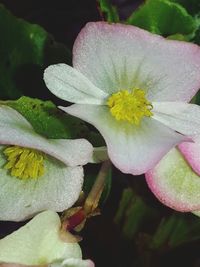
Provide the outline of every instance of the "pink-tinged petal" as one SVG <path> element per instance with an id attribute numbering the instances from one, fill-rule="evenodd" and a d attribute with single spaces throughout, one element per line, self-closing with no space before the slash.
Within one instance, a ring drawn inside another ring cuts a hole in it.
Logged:
<path id="1" fill-rule="evenodd" d="M 47 68 L 44 73 L 44 80 L 48 88 L 53 94 L 62 99 L 70 102 L 82 104 L 100 104 L 104 103 L 108 95 L 104 92 L 91 83 L 85 76 L 75 69 L 65 64 L 58 64 L 56 65 L 52 65 Z"/>
<path id="2" fill-rule="evenodd" d="M 2 167 L 6 165 L 6 161 L 2 151 L 4 147 L 0 146 L 0 165 L 1 169 L 0 186 L 1 190 L 0 197 L 0 220 L 21 221 L 31 217 L 40 212 L 49 209 L 60 212 L 71 207 L 77 200 L 80 194 L 82 188 L 84 172 L 82 166 L 72 167 L 68 167 L 61 162 L 50 157 L 46 156 L 44 160 L 44 166 L 45 170 L 44 175 L 36 179 L 32 179 L 22 180 L 11 176 L 9 171 L 8 171 Z"/>
<path id="3" fill-rule="evenodd" d="M 148 98 L 152 101 L 189 101 L 200 87 L 200 48 L 196 45 L 190 43 L 179 41 L 167 40 L 159 36 L 130 25 L 118 24 L 109 24 L 105 22 L 93 22 L 86 25 L 79 34 L 75 42 L 73 50 L 73 66 L 82 73 L 99 88 L 106 92 L 111 93 L 123 89 L 130 89 L 137 87 L 148 91 Z"/>
<path id="4" fill-rule="evenodd" d="M 181 152 L 192 168 L 199 176 L 200 174 L 200 137 L 195 137 L 194 139 L 194 143 L 190 143 L 186 142 L 181 143 L 178 147 Z"/>
<path id="5" fill-rule="evenodd" d="M 191 169 L 190 165 L 186 162 L 184 158 L 178 150 L 174 148 L 160 161 L 155 168 L 151 170 L 146 173 L 146 180 L 148 185 L 151 190 L 160 201 L 164 204 L 176 210 L 184 212 L 192 211 L 196 210 L 200 210 L 200 177 Z"/>
<path id="6" fill-rule="evenodd" d="M 153 104 L 152 102 L 153 108 L 153 114 L 154 114 L 153 118 L 159 121 L 174 130 L 182 134 L 189 136 L 200 135 L 200 106 L 193 104 L 189 104 L 181 102 L 154 102 Z"/>
<path id="7" fill-rule="evenodd" d="M 15 110 L 9 107 L 5 106 L 0 106 L 0 144 L 11 145 L 17 145 L 23 147 L 27 147 L 39 150 L 58 159 L 67 165 L 70 166 L 84 165 L 89 161 L 92 156 L 93 148 L 91 144 L 87 140 L 83 139 L 70 140 L 62 139 L 48 139 L 36 133 L 32 127 L 26 119 L 19 113 Z"/>
<path id="8" fill-rule="evenodd" d="M 76 104 L 69 107 L 60 107 L 61 109 L 70 114 L 78 117 L 94 125 L 100 132 L 105 139 L 108 149 L 108 153 L 110 158 L 117 168 L 119 168 L 123 173 L 141 174 L 152 168 L 172 147 L 184 140 L 183 136 L 173 131 L 155 120 L 149 118 L 144 120 L 139 127 L 129 123 L 116 121 L 106 106 L 86 105 L 78 105 Z"/>
<path id="9" fill-rule="evenodd" d="M 63 262 L 61 263 L 63 264 L 59 266 L 61 267 L 95 267 L 94 263 L 90 260 L 84 260 L 72 258 L 71 259 L 67 259 Z M 54 265 L 51 266 L 54 267 Z"/>

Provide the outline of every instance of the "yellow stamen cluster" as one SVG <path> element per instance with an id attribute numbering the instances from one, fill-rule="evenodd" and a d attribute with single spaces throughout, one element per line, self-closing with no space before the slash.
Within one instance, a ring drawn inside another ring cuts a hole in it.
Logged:
<path id="1" fill-rule="evenodd" d="M 132 124 L 139 125 L 141 120 L 144 116 L 149 117 L 153 116 L 153 114 L 151 111 L 153 107 L 151 103 L 147 100 L 145 94 L 146 94 L 144 90 L 138 89 L 134 89 L 130 92 L 127 90 L 122 90 L 116 93 L 109 97 L 107 104 L 110 108 L 110 111 L 113 116 L 119 121 L 126 121 Z"/>
<path id="2" fill-rule="evenodd" d="M 17 146 L 9 146 L 11 147 L 7 147 L 3 152 L 7 158 L 7 162 L 5 166 L 4 167 L 5 169 L 10 170 L 11 176 L 14 176 L 21 179 L 27 179 L 31 178 L 35 179 L 43 175 L 44 173 L 44 157 L 42 153 L 33 149 L 25 148 Z"/>

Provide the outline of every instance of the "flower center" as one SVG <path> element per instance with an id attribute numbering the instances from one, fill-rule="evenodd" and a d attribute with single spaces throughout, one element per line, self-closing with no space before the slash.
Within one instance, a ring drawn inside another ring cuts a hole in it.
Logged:
<path id="1" fill-rule="evenodd" d="M 144 90 L 138 89 L 134 89 L 130 92 L 127 90 L 122 90 L 110 96 L 106 104 L 110 107 L 110 111 L 117 121 L 127 121 L 132 124 L 139 125 L 141 120 L 144 116 L 149 117 L 153 116 L 153 114 L 151 111 L 153 107 L 152 105 L 147 99 L 145 95 L 146 94 Z"/>
<path id="2" fill-rule="evenodd" d="M 43 175 L 44 173 L 44 157 L 42 153 L 33 149 L 25 148 L 17 146 L 9 146 L 11 147 L 7 147 L 3 152 L 7 158 L 7 162 L 5 166 L 4 167 L 5 169 L 10 170 L 11 176 L 14 176 L 21 179 L 27 179 L 31 178 L 35 179 Z"/>

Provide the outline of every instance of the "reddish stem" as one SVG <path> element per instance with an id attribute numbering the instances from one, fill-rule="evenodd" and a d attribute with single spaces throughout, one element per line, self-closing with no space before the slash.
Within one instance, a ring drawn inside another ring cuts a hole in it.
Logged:
<path id="1" fill-rule="evenodd" d="M 67 223 L 66 228 L 67 231 L 71 231 L 72 230 L 82 223 L 86 218 L 86 215 L 82 207 L 80 210 L 79 210 L 67 219 Z"/>

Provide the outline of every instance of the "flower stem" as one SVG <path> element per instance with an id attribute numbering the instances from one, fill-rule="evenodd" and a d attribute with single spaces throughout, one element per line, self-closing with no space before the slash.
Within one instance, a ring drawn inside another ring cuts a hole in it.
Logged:
<path id="1" fill-rule="evenodd" d="M 96 180 L 84 204 L 84 207 L 83 207 L 86 214 L 88 215 L 95 211 L 98 206 L 100 198 L 104 188 L 106 177 L 111 166 L 111 164 L 110 160 L 106 160 L 108 161 L 104 161 L 104 162 L 102 165 Z"/>

